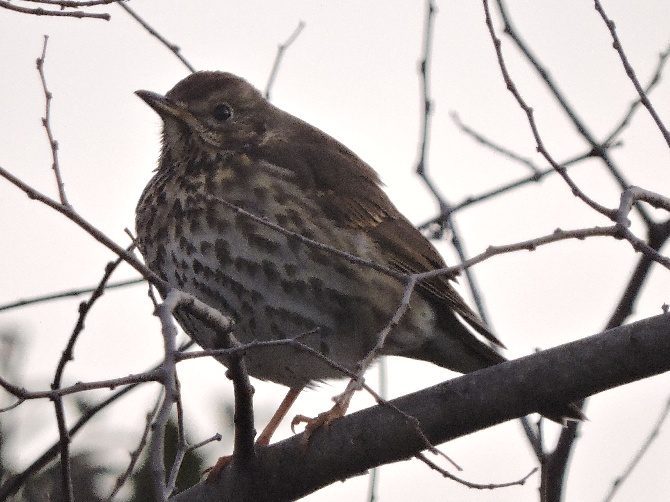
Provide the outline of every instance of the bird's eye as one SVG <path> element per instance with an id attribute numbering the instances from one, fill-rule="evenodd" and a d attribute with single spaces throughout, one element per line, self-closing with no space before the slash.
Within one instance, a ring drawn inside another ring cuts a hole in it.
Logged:
<path id="1" fill-rule="evenodd" d="M 220 122 L 224 122 L 232 116 L 232 112 L 229 106 L 225 104 L 219 104 L 214 107 L 212 114 L 215 120 Z"/>

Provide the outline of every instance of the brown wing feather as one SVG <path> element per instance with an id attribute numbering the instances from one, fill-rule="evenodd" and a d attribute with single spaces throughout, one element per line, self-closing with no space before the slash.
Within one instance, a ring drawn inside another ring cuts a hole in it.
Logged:
<path id="1" fill-rule="evenodd" d="M 446 267 L 445 263 L 433 245 L 408 221 L 403 216 L 397 218 L 384 221 L 369 232 L 386 252 L 387 259 L 392 267 L 407 273 L 419 273 Z M 440 275 L 421 281 L 417 286 L 418 292 L 433 302 L 437 302 L 458 315 L 469 325 L 488 340 L 501 347 L 505 347 L 464 301 L 458 293 L 449 282 L 449 278 L 445 275 Z M 411 242 L 414 247 L 409 249 L 406 242 Z"/>
<path id="2" fill-rule="evenodd" d="M 284 125 L 284 130 L 291 130 L 290 134 L 273 136 L 262 149 L 266 160 L 295 172 L 297 181 L 319 198 L 326 213 L 340 226 L 364 231 L 376 241 L 384 253 L 389 266 L 405 273 L 420 273 L 446 267 L 445 262 L 434 247 L 395 207 L 380 187 L 380 181 L 375 171 L 345 146 L 316 128 L 286 113 L 274 108 L 276 120 Z M 441 275 L 419 282 L 416 290 L 431 301 L 439 303 L 459 316 L 469 325 L 483 336 L 500 347 L 504 346 L 463 300 L 451 285 L 447 276 Z"/>

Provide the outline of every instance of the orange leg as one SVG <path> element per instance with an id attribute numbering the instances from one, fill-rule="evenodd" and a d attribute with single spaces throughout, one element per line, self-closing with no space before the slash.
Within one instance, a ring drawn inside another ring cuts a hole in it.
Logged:
<path id="1" fill-rule="evenodd" d="M 257 445 L 266 446 L 270 443 L 271 438 L 281 422 L 286 416 L 289 410 L 301 392 L 303 388 L 290 388 L 277 410 L 274 414 L 271 419 L 258 437 L 256 443 Z"/>

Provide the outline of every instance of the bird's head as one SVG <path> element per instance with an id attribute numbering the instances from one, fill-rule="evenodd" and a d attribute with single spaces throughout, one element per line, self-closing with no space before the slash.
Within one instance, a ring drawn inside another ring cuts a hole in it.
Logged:
<path id="1" fill-rule="evenodd" d="M 135 93 L 157 112 L 163 120 L 164 126 L 163 134 L 165 147 L 171 150 L 187 148 L 191 145 L 213 153 L 221 153 L 229 151 L 242 151 L 262 143 L 269 131 L 268 118 L 272 116 L 272 106 L 263 97 L 260 92 L 243 79 L 229 73 L 205 71 L 192 74 L 181 81 L 164 96 L 150 91 L 140 90 Z"/>

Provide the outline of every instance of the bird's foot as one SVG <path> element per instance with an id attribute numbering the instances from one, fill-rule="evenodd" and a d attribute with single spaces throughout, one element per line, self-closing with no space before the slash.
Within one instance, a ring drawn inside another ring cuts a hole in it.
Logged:
<path id="1" fill-rule="evenodd" d="M 207 469 L 204 472 L 207 476 L 205 480 L 206 483 L 214 483 L 218 478 L 221 473 L 228 465 L 232 459 L 232 455 L 228 455 L 219 458 L 214 466 Z"/>
<path id="2" fill-rule="evenodd" d="M 301 423 L 306 423 L 304 433 L 301 442 L 302 446 L 306 448 L 313 433 L 318 429 L 323 427 L 327 429 L 333 421 L 344 416 L 350 403 L 351 395 L 346 393 L 335 398 L 335 404 L 330 410 L 321 413 L 316 417 L 312 418 L 302 415 L 298 415 L 294 417 L 291 423 L 291 429 L 295 434 L 295 426 Z"/>

